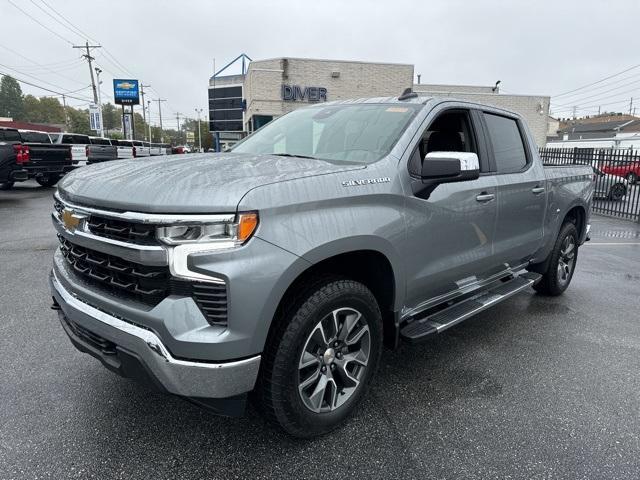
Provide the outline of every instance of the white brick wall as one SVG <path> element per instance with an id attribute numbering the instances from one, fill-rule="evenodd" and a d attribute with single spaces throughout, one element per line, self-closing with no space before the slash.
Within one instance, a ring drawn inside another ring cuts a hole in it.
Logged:
<path id="1" fill-rule="evenodd" d="M 412 86 L 413 76 L 413 66 L 404 64 L 389 64 L 292 58 L 286 59 L 281 58 L 250 62 L 245 83 L 245 97 L 247 101 L 247 121 L 253 114 L 278 116 L 309 104 L 305 101 L 281 101 L 281 84 L 298 85 L 304 87 L 323 87 L 327 89 L 327 101 L 367 97 L 400 95 L 404 89 Z M 339 72 L 339 78 L 332 78 L 332 72 Z"/>
<path id="2" fill-rule="evenodd" d="M 415 85 L 415 91 L 427 95 L 452 97 L 495 106 L 516 112 L 523 116 L 532 132 L 534 139 L 539 147 L 545 146 L 548 127 L 548 118 L 550 97 L 544 96 L 511 95 L 505 94 L 457 92 L 449 94 L 436 91 L 429 91 L 423 88 L 425 85 Z"/>
<path id="3" fill-rule="evenodd" d="M 549 97 L 543 96 L 508 95 L 491 93 L 491 86 L 435 85 L 413 83 L 414 65 L 289 58 L 277 58 L 265 60 L 252 61 L 249 65 L 244 85 L 244 95 L 247 102 L 246 122 L 254 115 L 279 116 L 292 110 L 309 105 L 306 101 L 282 101 L 281 96 L 281 84 L 298 85 L 304 87 L 322 87 L 327 88 L 327 101 L 357 98 L 383 96 L 398 96 L 406 87 L 413 87 L 415 91 L 435 96 L 449 96 L 492 105 L 517 112 L 525 118 L 539 146 L 544 146 L 546 142 Z M 332 78 L 331 72 L 339 72 L 339 78 Z"/>

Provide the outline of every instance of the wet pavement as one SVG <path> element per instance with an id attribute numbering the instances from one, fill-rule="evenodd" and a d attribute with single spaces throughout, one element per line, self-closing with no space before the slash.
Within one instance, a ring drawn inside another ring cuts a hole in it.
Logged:
<path id="1" fill-rule="evenodd" d="M 563 297 L 547 298 L 524 292 L 424 343 L 384 352 L 381 367 L 366 401 L 352 419 L 337 432 L 313 441 L 301 441 L 287 437 L 263 421 L 254 408 L 242 419 L 220 418 L 176 398 L 156 393 L 105 370 L 96 360 L 73 349 L 50 306 L 46 277 L 57 241 L 49 219 L 52 191 L 28 182 L 9 192 L 0 192 L 0 260 L 2 279 L 0 294 L 0 479 L 65 478 L 324 478 L 456 478 L 467 479 L 512 478 L 631 479 L 640 477 L 640 224 L 594 216 L 591 242 L 580 248 L 577 271 L 571 286 Z"/>

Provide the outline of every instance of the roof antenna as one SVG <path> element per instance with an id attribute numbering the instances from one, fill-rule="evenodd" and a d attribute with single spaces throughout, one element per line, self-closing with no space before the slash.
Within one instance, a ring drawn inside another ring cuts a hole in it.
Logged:
<path id="1" fill-rule="evenodd" d="M 498 80 L 495 84 L 494 88 L 493 86 L 492 88 L 492 92 L 495 93 L 498 89 L 501 82 L 501 80 Z"/>
<path id="2" fill-rule="evenodd" d="M 414 92 L 413 92 L 411 87 L 407 87 L 403 92 L 398 98 L 399 101 L 407 100 L 413 98 L 417 98 L 418 94 Z"/>

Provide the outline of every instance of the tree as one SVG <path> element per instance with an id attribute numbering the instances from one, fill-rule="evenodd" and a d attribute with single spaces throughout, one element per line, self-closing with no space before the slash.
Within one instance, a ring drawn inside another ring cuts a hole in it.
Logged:
<path id="1" fill-rule="evenodd" d="M 0 82 L 0 116 L 11 117 L 15 120 L 24 120 L 24 101 L 21 89 L 19 83 L 12 77 L 5 74 Z"/>
<path id="2" fill-rule="evenodd" d="M 31 94 L 24 96 L 24 120 L 30 122 L 41 122 L 43 121 L 40 109 L 40 100 L 36 97 Z"/>
<path id="3" fill-rule="evenodd" d="M 42 97 L 40 100 L 40 110 L 42 117 L 42 121 L 46 123 L 59 124 L 65 124 L 65 113 L 62 105 L 57 98 L 46 97 Z"/>
<path id="4" fill-rule="evenodd" d="M 90 128 L 89 119 L 89 115 L 88 110 L 84 110 L 72 108 L 68 108 L 69 122 L 69 131 L 75 133 L 90 135 L 96 134 Z"/>
<path id="5" fill-rule="evenodd" d="M 103 124 L 104 128 L 107 132 L 114 129 L 121 128 L 121 117 L 120 113 L 116 107 L 112 103 L 107 103 L 102 106 Z"/>

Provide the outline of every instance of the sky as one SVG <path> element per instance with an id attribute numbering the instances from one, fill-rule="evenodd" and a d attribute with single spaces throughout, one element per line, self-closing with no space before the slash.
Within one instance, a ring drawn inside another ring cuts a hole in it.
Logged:
<path id="1" fill-rule="evenodd" d="M 413 64 L 423 83 L 490 85 L 501 79 L 501 92 L 552 96 L 552 111 L 559 116 L 569 116 L 575 104 L 578 114 L 594 113 L 599 110 L 629 111 L 629 101 L 635 94 L 640 113 L 640 59 L 637 53 L 640 4 L 637 0 L 554 0 L 517 1 L 497 0 L 357 0 L 329 1 L 209 0 L 156 1 L 129 0 L 125 2 L 98 0 L 0 0 L 2 31 L 0 38 L 0 72 L 51 90 L 70 93 L 69 104 L 86 108 L 91 92 L 88 66 L 72 44 L 96 43 L 103 46 L 91 52 L 102 71 L 102 102 L 112 100 L 112 78 L 137 78 L 149 85 L 147 99 L 162 98 L 163 126 L 176 128 L 176 113 L 193 118 L 197 107 L 207 110 L 207 88 L 214 60 L 219 68 L 243 52 L 252 58 L 301 57 L 405 63 Z M 54 93 L 23 84 L 23 92 L 40 96 Z M 152 123 L 158 123 L 157 103 L 152 108 Z M 597 84 L 571 91 L 600 80 Z"/>

